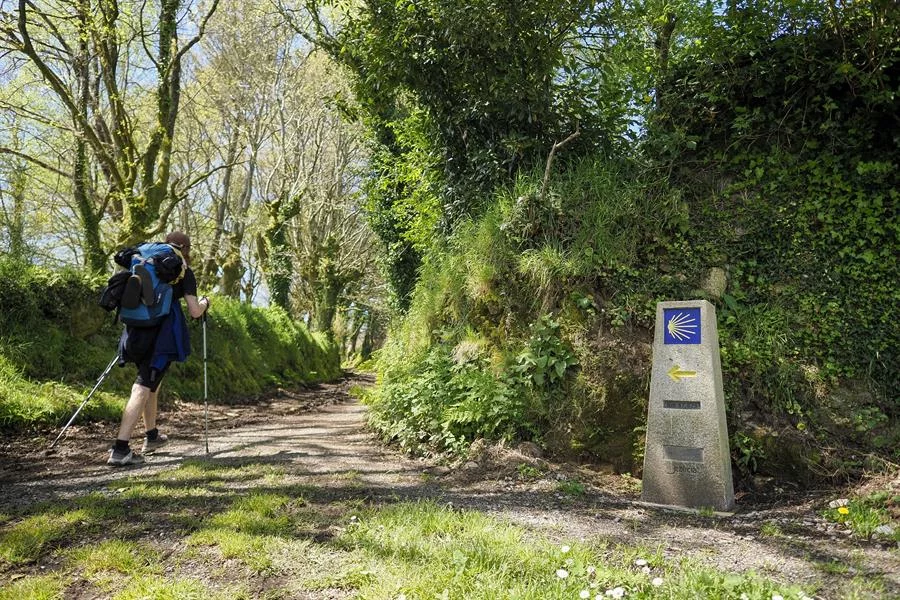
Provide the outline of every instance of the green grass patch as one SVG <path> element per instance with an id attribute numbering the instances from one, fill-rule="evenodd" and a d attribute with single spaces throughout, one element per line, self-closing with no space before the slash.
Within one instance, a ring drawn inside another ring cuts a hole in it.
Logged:
<path id="1" fill-rule="evenodd" d="M 86 387 L 54 381 L 35 382 L 26 378 L 7 358 L 0 354 L 0 427 L 38 423 L 55 423 L 63 421 L 83 402 L 93 383 Z M 124 396 L 116 394 L 98 391 L 89 400 L 81 414 L 85 420 L 114 420 L 120 418 L 124 403 Z"/>
<path id="2" fill-rule="evenodd" d="M 46 576 L 28 576 L 16 580 L 4 585 L 0 585 L 0 600 L 55 600 L 62 599 L 66 583 L 62 577 L 57 575 L 48 575 Z"/>
<path id="3" fill-rule="evenodd" d="M 576 480 L 569 479 L 558 482 L 556 487 L 557 491 L 568 496 L 576 497 L 580 497 L 584 496 L 586 492 L 584 484 Z"/>
<path id="4" fill-rule="evenodd" d="M 764 537 L 780 537 L 783 533 L 780 526 L 776 523 L 772 521 L 765 521 L 760 527 L 760 535 Z"/>
<path id="5" fill-rule="evenodd" d="M 88 512 L 84 510 L 72 510 L 60 514 L 44 513 L 30 516 L 12 525 L 0 535 L 0 561 L 13 565 L 31 562 L 40 556 L 47 546 L 67 535 L 76 525 L 87 520 Z"/>
<path id="6" fill-rule="evenodd" d="M 89 581 L 100 589 L 108 593 L 119 590 L 134 578 L 148 575 L 161 576 L 163 569 L 160 560 L 160 553 L 156 551 L 148 544 L 115 539 L 103 541 L 97 544 L 91 544 L 71 550 L 66 553 L 68 565 L 79 572 L 83 578 Z"/>
<path id="7" fill-rule="evenodd" d="M 146 575 L 133 578 L 123 590 L 114 596 L 114 600 L 210 600 L 216 598 L 236 597 L 221 593 L 216 593 L 201 581 L 189 578 L 161 578 L 156 575 Z"/>
<path id="8" fill-rule="evenodd" d="M 543 476 L 544 472 L 541 468 L 525 463 L 521 463 L 515 468 L 519 478 L 523 480 L 536 480 Z"/>
<path id="9" fill-rule="evenodd" d="M 248 496 L 237 500 L 230 509 L 206 519 L 201 530 L 191 535 L 188 541 L 191 545 L 208 546 L 217 546 L 223 558 L 238 558 L 256 572 L 271 572 L 274 568 L 272 557 L 280 545 L 280 539 L 288 539 L 295 532 L 300 519 L 295 509 L 303 503 L 303 499 L 293 499 L 283 495 L 260 493 L 253 493 Z"/>
<path id="10" fill-rule="evenodd" d="M 832 561 L 830 562 L 825 562 L 817 563 L 816 566 L 822 572 L 832 575 L 843 575 L 849 572 L 850 566 L 844 562 L 838 561 Z"/>
<path id="11" fill-rule="evenodd" d="M 260 493 L 253 493 L 248 497 L 238 500 L 232 509 L 214 516 L 207 521 L 209 527 L 215 529 L 226 530 L 253 535 L 288 535 L 291 531 L 293 523 L 290 515 L 286 510 L 291 500 L 285 496 Z"/>
<path id="12" fill-rule="evenodd" d="M 886 491 L 882 491 L 864 496 L 853 498 L 846 502 L 841 502 L 839 506 L 830 507 L 823 511 L 823 516 L 833 522 L 843 524 L 849 528 L 856 536 L 866 539 L 876 538 L 900 542 L 900 521 L 892 517 L 890 508 L 900 506 L 900 495 Z"/>
<path id="13" fill-rule="evenodd" d="M 803 591 L 750 575 L 729 575 L 685 561 L 675 563 L 665 561 L 659 553 L 644 549 L 575 543 L 560 546 L 520 528 L 474 512 L 457 511 L 427 502 L 401 504 L 365 513 L 337 542 L 345 551 L 362 552 L 368 559 L 354 569 L 344 571 L 344 582 L 356 584 L 360 598 L 513 598 L 550 600 L 602 596 L 619 588 L 630 598 L 651 598 L 686 599 L 741 596 L 769 600 L 775 592 L 786 598 L 801 598 Z"/>
<path id="14" fill-rule="evenodd" d="M 70 564 L 80 570 L 86 578 L 93 579 L 99 574 L 116 573 L 126 575 L 131 575 L 143 572 L 159 572 L 158 559 L 158 554 L 147 547 L 136 543 L 122 540 L 107 540 L 98 544 L 74 549 L 68 553 Z"/>
<path id="15" fill-rule="evenodd" d="M 276 549 L 276 538 L 268 536 L 249 534 L 231 530 L 214 528 L 215 529 L 205 529 L 190 536 L 189 545 L 212 546 L 217 547 L 222 559 L 238 559 L 254 571 L 261 574 L 274 572 L 274 563 L 270 556 Z"/>

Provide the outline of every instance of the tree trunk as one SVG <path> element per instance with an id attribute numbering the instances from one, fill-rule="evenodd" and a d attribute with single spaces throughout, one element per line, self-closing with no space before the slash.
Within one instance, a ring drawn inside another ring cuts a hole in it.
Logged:
<path id="1" fill-rule="evenodd" d="M 12 214 L 8 216 L 7 228 L 9 239 L 9 253 L 14 259 L 21 260 L 26 258 L 27 250 L 25 239 L 24 208 L 25 204 L 26 174 L 26 168 L 22 165 L 13 167 L 10 179 L 11 196 L 13 204 L 12 209 Z"/>
<path id="2" fill-rule="evenodd" d="M 677 24 L 678 18 L 676 14 L 671 12 L 666 14 L 666 20 L 661 29 L 657 34 L 655 44 L 657 55 L 657 67 L 658 73 L 656 91 L 656 102 L 657 110 L 663 111 L 665 100 L 665 96 L 667 91 L 662 84 L 666 79 L 668 71 L 669 56 L 672 38 Z"/>
<path id="3" fill-rule="evenodd" d="M 334 338 L 333 326 L 339 298 L 344 286 L 341 280 L 332 273 L 327 273 L 324 281 L 317 294 L 316 303 L 314 310 L 314 330 L 325 333 L 329 340 Z"/>
<path id="4" fill-rule="evenodd" d="M 266 277 L 270 294 L 270 303 L 289 311 L 289 296 L 292 273 L 292 262 L 287 240 L 285 223 L 277 220 L 266 230 L 267 262 Z"/>
<path id="5" fill-rule="evenodd" d="M 80 35 L 77 55 L 74 60 L 74 68 L 76 80 L 77 102 L 79 118 L 74 119 L 75 141 L 72 180 L 73 178 L 74 196 L 82 227 L 85 258 L 85 265 L 92 273 L 101 273 L 107 270 L 107 258 L 102 248 L 100 234 L 100 216 L 97 211 L 90 190 L 90 179 L 87 142 L 83 124 L 89 123 L 90 84 L 90 52 L 88 32 L 88 8 L 84 0 L 80 0 L 77 6 Z"/>
<path id="6" fill-rule="evenodd" d="M 271 303 L 290 311 L 290 288 L 293 275 L 293 256 L 288 239 L 288 223 L 300 210 L 300 197 L 288 197 L 285 190 L 277 199 L 266 203 L 269 220 L 265 233 L 265 275 L 269 289 Z"/>
<path id="7" fill-rule="evenodd" d="M 230 136 L 226 158 L 226 169 L 224 173 L 222 195 L 214 198 L 215 228 L 215 233 L 210 248 L 209 253 L 202 270 L 202 278 L 206 287 L 210 287 L 218 272 L 218 266 L 221 243 L 225 232 L 225 218 L 227 213 L 228 203 L 231 193 L 231 186 L 238 143 L 238 133 L 236 129 Z"/>

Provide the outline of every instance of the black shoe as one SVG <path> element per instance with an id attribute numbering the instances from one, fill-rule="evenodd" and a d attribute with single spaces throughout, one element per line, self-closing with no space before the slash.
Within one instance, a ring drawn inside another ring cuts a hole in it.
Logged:
<path id="1" fill-rule="evenodd" d="M 133 309 L 138 307 L 141 301 L 141 279 L 136 275 L 131 275 L 127 281 L 121 298 L 121 308 Z"/>

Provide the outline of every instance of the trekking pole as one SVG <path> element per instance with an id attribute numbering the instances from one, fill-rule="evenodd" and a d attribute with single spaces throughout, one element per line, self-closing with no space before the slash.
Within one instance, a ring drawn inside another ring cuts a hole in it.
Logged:
<path id="1" fill-rule="evenodd" d="M 48 451 L 53 449 L 65 432 L 73 422 L 77 416 L 100 386 L 105 378 L 106 378 L 119 357 L 117 353 L 100 376 L 93 388 L 72 416 L 48 449 Z"/>
<path id="2" fill-rule="evenodd" d="M 207 315 L 208 305 L 202 316 L 203 346 L 203 358 L 204 380 L 204 393 L 205 415 L 205 451 L 207 455 L 209 454 L 208 435 L 208 389 L 207 366 Z"/>

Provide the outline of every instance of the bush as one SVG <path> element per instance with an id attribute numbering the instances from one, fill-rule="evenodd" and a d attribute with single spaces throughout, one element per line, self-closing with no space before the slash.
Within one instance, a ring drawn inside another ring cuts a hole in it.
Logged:
<path id="1" fill-rule="evenodd" d="M 573 424 L 581 420 L 580 403 L 570 400 L 580 361 L 571 344 L 574 332 L 583 330 L 585 317 L 596 322 L 599 310 L 591 297 L 577 292 L 590 287 L 602 265 L 636 259 L 640 249 L 634 235 L 651 236 L 656 220 L 634 185 L 622 180 L 616 168 L 585 160 L 571 168 L 550 191 L 548 203 L 537 197 L 542 173 L 520 178 L 512 189 L 499 192 L 495 202 L 480 218 L 459 225 L 451 240 L 435 244 L 425 261 L 408 314 L 394 329 L 378 359 L 381 386 L 370 398 L 372 422 L 386 439 L 395 440 L 406 450 L 460 450 L 477 437 L 506 441 L 525 439 L 545 442 L 559 451 L 580 453 L 592 444 L 582 434 L 591 424 L 577 424 L 580 440 L 573 439 Z M 615 384 L 610 410 L 619 410 L 619 390 L 629 406 L 633 404 L 631 386 Z M 605 418 L 606 389 L 602 390 L 601 417 Z"/>
<path id="2" fill-rule="evenodd" d="M 0 388 L 0 428 L 64 422 L 116 354 L 121 327 L 95 304 L 102 282 L 73 271 L 57 272 L 0 258 Z M 207 325 L 207 339 L 209 398 L 212 402 L 227 402 L 260 394 L 272 387 L 312 383 L 335 379 L 341 375 L 337 347 L 318 334 L 313 334 L 278 308 L 258 308 L 229 299 L 214 297 Z M 203 398 L 203 338 L 200 320 L 189 322 L 193 351 L 186 362 L 173 364 L 163 386 L 163 396 L 199 401 Z M 133 365 L 122 369 L 114 367 L 102 388 L 85 408 L 85 418 L 117 419 L 135 376 Z"/>

